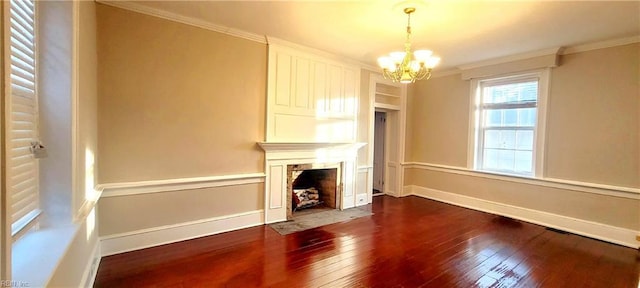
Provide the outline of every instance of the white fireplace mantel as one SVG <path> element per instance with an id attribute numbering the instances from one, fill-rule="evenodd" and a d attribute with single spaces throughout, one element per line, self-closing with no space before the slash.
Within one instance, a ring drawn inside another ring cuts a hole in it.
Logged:
<path id="1" fill-rule="evenodd" d="M 303 164 L 342 163 L 341 173 L 343 189 L 341 195 L 340 210 L 356 206 L 355 194 L 357 151 L 367 143 L 334 143 L 312 142 L 259 142 L 258 144 L 265 152 L 265 171 L 266 175 L 265 188 L 265 223 L 286 221 L 286 211 L 287 205 L 286 201 L 287 177 L 287 165 Z"/>
<path id="2" fill-rule="evenodd" d="M 366 143 L 337 143 L 315 142 L 258 142 L 258 144 L 267 154 L 267 159 L 287 159 L 289 158 L 312 157 L 320 155 L 336 155 L 337 154 L 345 156 L 350 155 L 353 153 L 357 153 L 357 150 L 366 145 Z M 306 154 L 304 156 L 299 154 Z"/>

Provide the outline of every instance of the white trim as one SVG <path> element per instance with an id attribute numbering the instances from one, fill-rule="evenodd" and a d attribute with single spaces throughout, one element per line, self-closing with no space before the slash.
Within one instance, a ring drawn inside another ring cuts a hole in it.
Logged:
<path id="1" fill-rule="evenodd" d="M 544 162 L 545 158 L 547 106 L 550 89 L 551 69 L 548 68 L 499 75 L 490 77 L 472 78 L 470 88 L 469 129 L 467 150 L 467 167 L 470 169 L 478 169 L 478 165 L 483 161 L 481 152 L 479 150 L 482 148 L 483 138 L 482 132 L 484 120 L 481 113 L 484 108 L 480 108 L 481 98 L 480 94 L 483 87 L 483 83 L 497 84 L 510 83 L 520 81 L 530 81 L 534 79 L 537 81 L 538 85 L 537 89 L 538 93 L 536 109 L 536 125 L 533 127 L 534 139 L 532 155 L 532 174 L 539 178 L 544 178 Z"/>
<path id="2" fill-rule="evenodd" d="M 80 215 L 86 210 L 79 210 L 80 207 L 76 207 L 76 203 L 78 203 L 79 197 L 84 197 L 84 193 L 82 193 L 84 186 L 84 180 L 80 186 L 78 181 L 83 179 L 79 179 L 78 170 L 84 168 L 84 163 L 79 163 L 81 157 L 78 156 L 80 135 L 79 118 L 79 77 L 80 25 L 80 1 L 73 1 L 72 6 L 72 29 L 71 78 L 71 130 L 71 202 L 69 205 L 73 212 L 73 218 L 76 220 L 82 219 L 88 215 L 89 209 L 84 215 Z"/>
<path id="3" fill-rule="evenodd" d="M 490 201 L 443 191 L 412 185 L 404 187 L 409 194 L 434 200 L 485 212 L 505 216 L 540 225 L 555 228 L 577 234 L 609 242 L 634 248 L 639 248 L 640 246 L 635 238 L 640 232 L 632 230 L 599 223 L 541 211 Z"/>
<path id="4" fill-rule="evenodd" d="M 83 273 L 79 287 L 93 287 L 95 282 L 100 261 L 101 261 L 100 245 L 100 241 L 95 241 L 93 249 L 89 259 L 89 264 L 88 262 Z"/>
<path id="5" fill-rule="evenodd" d="M 258 142 L 257 144 L 266 152 L 289 152 L 293 151 L 304 152 L 314 152 L 318 149 L 332 149 L 353 150 L 357 150 L 367 144 L 363 142 L 348 142 L 340 143 L 318 142 Z"/>
<path id="6" fill-rule="evenodd" d="M 483 178 L 498 180 L 531 185 L 582 192 L 603 195 L 634 199 L 640 199 L 640 188 L 636 188 L 610 185 L 552 178 L 533 178 L 499 174 L 482 171 L 477 171 L 461 167 L 452 166 L 428 163 L 414 162 L 407 162 L 402 164 L 407 168 L 421 169 L 469 176 Z"/>
<path id="7" fill-rule="evenodd" d="M 564 55 L 577 53 L 606 48 L 621 46 L 629 44 L 636 43 L 640 42 L 640 35 L 623 38 L 609 40 L 598 42 L 590 43 L 568 47 L 562 51 L 560 55 Z"/>
<path id="8" fill-rule="evenodd" d="M 84 220 L 95 207 L 102 194 L 103 189 L 97 190 L 94 189 L 95 200 L 85 200 L 79 209 L 76 211 L 74 221 L 80 221 Z"/>
<path id="9" fill-rule="evenodd" d="M 268 47 L 274 45 L 283 48 L 292 50 L 296 52 L 300 52 L 315 55 L 313 56 L 318 56 L 332 60 L 342 64 L 344 64 L 356 66 L 360 69 L 365 66 L 371 66 L 368 64 L 362 63 L 354 59 L 338 54 L 332 53 L 307 46 L 302 45 L 282 39 L 271 36 L 265 36 Z"/>
<path id="10" fill-rule="evenodd" d="M 473 63 L 457 66 L 461 70 L 469 70 L 489 66 L 523 60 L 529 59 L 542 56 L 557 55 L 561 49 L 559 46 L 552 48 L 513 55 L 481 61 Z"/>
<path id="11" fill-rule="evenodd" d="M 491 59 L 479 62 L 461 65 L 456 68 L 451 68 L 444 70 L 434 70 L 432 74 L 431 78 L 436 78 L 454 75 L 463 73 L 463 70 L 476 68 L 488 65 L 500 64 L 515 61 L 522 60 L 538 56 L 544 56 L 546 52 L 551 52 L 559 48 L 553 48 L 551 49 L 537 51 Z M 594 50 L 614 47 L 626 45 L 640 42 L 640 35 L 589 43 L 561 48 L 557 51 L 558 55 L 565 55 L 579 53 Z M 372 70 L 369 66 L 366 68 L 370 70 L 379 73 L 379 69 Z"/>
<path id="12" fill-rule="evenodd" d="M 110 183 L 100 184 L 96 186 L 96 190 L 102 190 L 102 197 L 111 197 L 142 194 L 194 189 L 228 186 L 237 185 L 241 185 L 257 183 L 264 183 L 265 173 L 250 173 L 244 174 L 185 178 L 130 182 Z"/>
<path id="13" fill-rule="evenodd" d="M 436 78 L 444 77 L 454 75 L 460 74 L 463 72 L 458 68 L 448 68 L 450 69 L 442 70 L 435 70 L 432 72 L 431 79 Z"/>
<path id="14" fill-rule="evenodd" d="M 401 109 L 401 107 L 397 105 L 383 103 L 375 102 L 374 104 L 374 108 L 380 109 L 384 109 L 396 111 L 400 111 Z"/>
<path id="15" fill-rule="evenodd" d="M 533 168 L 535 177 L 542 178 L 546 176 L 545 166 L 547 154 L 546 152 L 547 142 L 547 136 L 548 132 L 547 130 L 548 108 L 549 98 L 551 94 L 551 90 L 552 68 L 546 68 L 538 71 L 537 74 L 539 82 L 536 115 L 536 125 L 534 128 L 534 132 L 533 163 L 534 167 Z"/>
<path id="16" fill-rule="evenodd" d="M 246 212 L 193 221 L 144 229 L 100 237 L 100 249 L 103 257 L 116 254 L 172 243 L 226 232 L 260 225 L 264 224 L 264 209 Z"/>
<path id="17" fill-rule="evenodd" d="M 380 74 L 381 76 L 381 68 L 378 66 L 368 63 L 361 63 L 361 69 L 365 70 L 373 74 Z"/>
<path id="18" fill-rule="evenodd" d="M 469 103 L 468 111 L 469 118 L 467 152 L 467 169 L 474 169 L 477 162 L 478 162 L 476 158 L 477 155 L 475 146 L 478 140 L 477 137 L 477 125 L 479 121 L 479 115 L 476 109 L 477 106 L 479 106 L 479 93 L 480 87 L 478 78 L 474 78 L 470 80 Z"/>
<path id="19" fill-rule="evenodd" d="M 364 170 L 373 169 L 373 165 L 364 165 L 362 166 L 357 166 L 357 170 L 359 171 Z"/>
<path id="20" fill-rule="evenodd" d="M 11 235 L 14 242 L 23 234 L 30 229 L 37 223 L 36 219 L 42 214 L 42 210 L 38 208 L 28 213 L 23 217 L 11 225 Z"/>
<path id="21" fill-rule="evenodd" d="M 150 7 L 130 1 L 114 1 L 96 0 L 96 2 L 107 5 L 156 17 L 193 26 L 221 33 L 265 44 L 267 43 L 265 36 L 256 34 L 238 29 L 215 24 L 199 19 L 185 16 Z"/>

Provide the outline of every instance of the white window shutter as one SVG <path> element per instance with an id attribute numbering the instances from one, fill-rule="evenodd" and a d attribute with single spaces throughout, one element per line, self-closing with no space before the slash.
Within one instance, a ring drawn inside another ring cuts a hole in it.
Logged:
<path id="1" fill-rule="evenodd" d="M 38 163 L 31 153 L 31 142 L 38 142 L 38 104 L 36 84 L 35 6 L 33 1 L 10 0 L 10 39 L 11 53 L 10 94 L 8 106 L 10 110 L 9 115 L 7 139 L 8 154 L 7 161 L 7 180 L 10 193 L 12 230 L 14 234 L 25 226 L 39 214 Z"/>

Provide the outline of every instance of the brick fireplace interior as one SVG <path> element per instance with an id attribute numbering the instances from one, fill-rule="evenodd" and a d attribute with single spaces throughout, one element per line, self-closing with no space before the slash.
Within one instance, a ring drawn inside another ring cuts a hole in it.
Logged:
<path id="1" fill-rule="evenodd" d="M 287 219 L 290 220 L 298 214 L 303 214 L 330 209 L 337 209 L 339 207 L 339 181 L 339 170 L 340 165 L 338 164 L 327 167 L 318 168 L 311 164 L 287 165 Z"/>

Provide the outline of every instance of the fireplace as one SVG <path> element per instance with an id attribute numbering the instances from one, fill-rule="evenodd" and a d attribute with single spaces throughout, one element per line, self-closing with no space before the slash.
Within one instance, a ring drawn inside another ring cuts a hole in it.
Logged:
<path id="1" fill-rule="evenodd" d="M 337 209 L 340 207 L 340 195 L 341 163 L 330 163 L 316 164 L 310 163 L 308 164 L 297 164 L 287 165 L 287 219 L 290 220 L 302 211 L 316 210 Z"/>
<path id="2" fill-rule="evenodd" d="M 318 198 L 326 197 L 325 203 L 330 203 L 340 210 L 356 206 L 356 177 L 357 171 L 356 164 L 357 150 L 365 144 L 363 143 L 293 143 L 259 142 L 259 146 L 265 151 L 265 191 L 264 195 L 265 203 L 264 215 L 265 223 L 274 223 L 291 219 L 294 215 L 292 200 L 294 185 L 293 175 L 314 178 L 326 174 L 330 177 L 335 173 L 335 189 L 329 188 L 323 189 L 329 191 L 335 190 L 334 196 L 322 195 L 318 192 Z M 296 189 L 307 189 L 308 183 L 296 183 Z M 317 180 L 303 180 L 307 182 L 313 182 Z M 313 172 L 304 172 L 306 171 L 321 170 Z M 335 201 L 330 198 L 335 196 Z"/>

